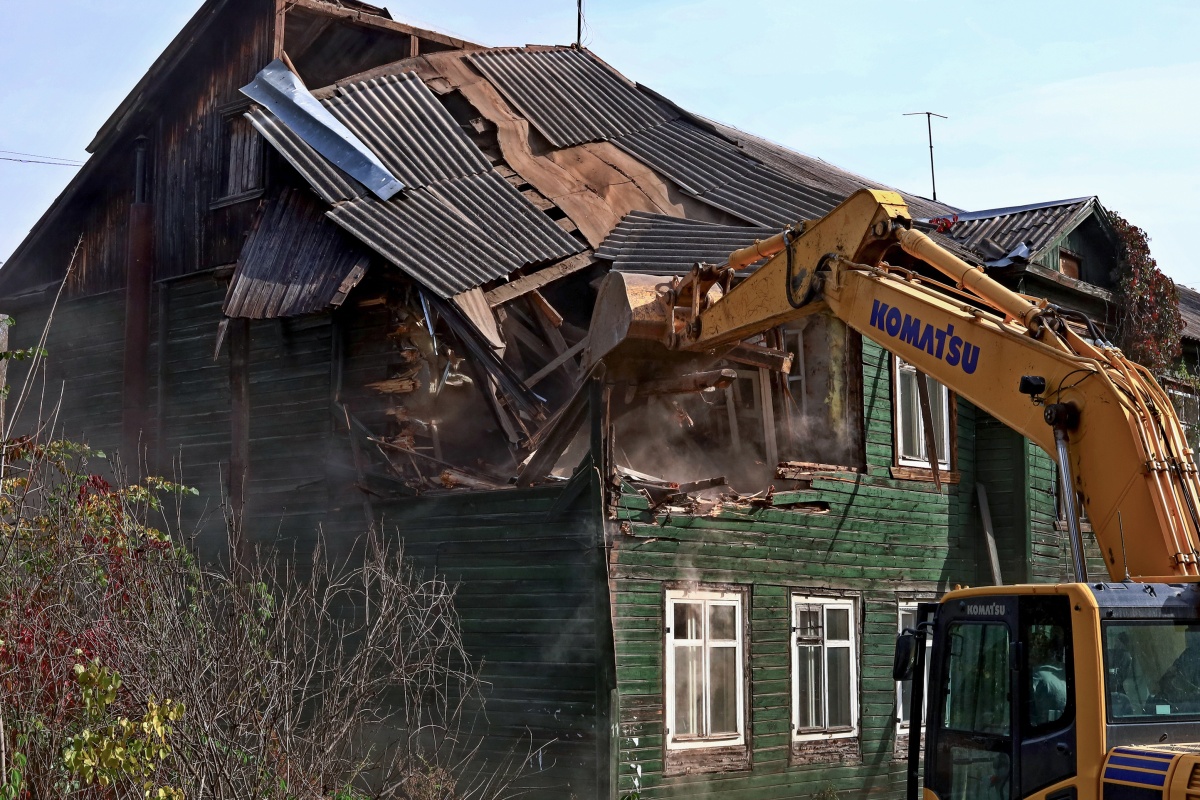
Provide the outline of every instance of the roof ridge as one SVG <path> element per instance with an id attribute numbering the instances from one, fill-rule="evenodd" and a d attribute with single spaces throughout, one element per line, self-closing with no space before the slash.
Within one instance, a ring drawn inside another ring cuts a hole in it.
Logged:
<path id="1" fill-rule="evenodd" d="M 1092 195 L 1063 200 L 1039 202 L 1017 206 L 1004 207 L 968 212 L 958 213 L 958 221 L 962 222 L 980 220 L 1012 215 L 1040 209 L 1074 205 L 1099 199 L 1096 195 Z"/>

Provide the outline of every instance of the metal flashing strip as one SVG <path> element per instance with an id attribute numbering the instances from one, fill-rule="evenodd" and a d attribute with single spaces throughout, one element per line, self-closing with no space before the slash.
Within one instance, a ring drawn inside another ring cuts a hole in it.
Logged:
<path id="1" fill-rule="evenodd" d="M 319 102 L 357 139 L 402 179 L 406 189 L 383 202 L 269 111 L 255 108 L 247 117 L 332 208 L 328 217 L 440 297 L 448 298 L 529 265 L 560 260 L 581 251 L 583 247 L 500 176 L 485 156 L 415 73 L 405 73 L 339 86 L 336 95 Z"/>
<path id="2" fill-rule="evenodd" d="M 277 59 L 259 72 L 251 83 L 241 89 L 242 93 L 269 110 L 301 139 L 335 165 L 358 180 L 383 201 L 389 199 L 402 189 L 403 185 L 365 144 L 310 93 L 297 77 L 281 60 Z"/>
<path id="3" fill-rule="evenodd" d="M 366 188 L 326 160 L 270 112 L 257 108 L 244 115 L 267 142 L 293 166 L 323 200 L 332 205 L 338 202 L 353 199 L 366 193 Z"/>
<path id="4" fill-rule="evenodd" d="M 562 148 L 594 141 L 607 140 L 661 124 L 670 118 L 654 103 L 588 51 L 571 48 L 537 50 L 504 48 L 474 52 L 465 56 L 554 147 Z"/>

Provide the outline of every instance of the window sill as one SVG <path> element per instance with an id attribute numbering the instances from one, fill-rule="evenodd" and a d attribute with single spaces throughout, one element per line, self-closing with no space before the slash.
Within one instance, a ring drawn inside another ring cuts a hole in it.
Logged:
<path id="1" fill-rule="evenodd" d="M 840 739 L 856 739 L 859 735 L 859 731 L 842 729 L 843 730 L 823 731 L 810 731 L 799 733 L 793 733 L 793 742 L 797 743 L 818 742 L 830 741 Z"/>
<path id="2" fill-rule="evenodd" d="M 933 482 L 933 470 L 927 467 L 905 466 L 898 465 L 890 468 L 891 477 L 900 480 L 907 480 Z M 938 471 L 942 484 L 960 484 L 962 475 L 956 470 L 949 470 L 943 469 Z"/>
<path id="3" fill-rule="evenodd" d="M 859 735 L 850 737 L 828 738 L 809 740 L 795 740 L 791 742 L 789 762 L 791 766 L 799 766 L 815 764 L 860 764 L 862 760 Z"/>
<path id="4" fill-rule="evenodd" d="M 259 199 L 265 194 L 265 189 L 259 188 L 238 194 L 220 198 L 215 200 L 210 203 L 209 210 L 214 211 L 223 208 Z"/>
<path id="5" fill-rule="evenodd" d="M 663 777 L 743 771 L 750 769 L 750 750 L 746 744 L 729 746 L 696 747 L 689 749 L 667 749 L 664 755 Z"/>

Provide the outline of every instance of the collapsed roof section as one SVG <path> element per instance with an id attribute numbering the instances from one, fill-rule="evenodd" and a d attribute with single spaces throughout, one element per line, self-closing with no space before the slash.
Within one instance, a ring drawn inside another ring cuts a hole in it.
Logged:
<path id="1" fill-rule="evenodd" d="M 663 111 L 649 97 L 587 51 L 557 48 L 488 50 L 472 53 L 468 58 L 551 144 L 559 148 L 599 141 L 610 141 L 674 183 L 683 191 L 751 225 L 778 227 L 827 214 L 842 198 L 823 189 L 801 183 L 756 160 L 719 135 Z"/>
<path id="2" fill-rule="evenodd" d="M 272 95 L 277 110 L 255 109 L 247 117 L 280 154 L 292 164 L 330 207 L 327 216 L 423 286 L 445 299 L 505 276 L 524 266 L 563 259 L 583 248 L 506 182 L 420 79 L 408 72 L 339 85 L 333 95 L 320 102 L 306 91 L 293 91 L 295 103 L 280 102 L 288 96 Z M 366 191 L 363 183 L 377 175 L 375 164 L 404 188 Z M 244 273 L 262 268 L 246 259 L 253 254 L 246 250 L 231 289 L 231 297 Z M 337 125 L 313 125 L 318 116 L 298 110 L 315 104 Z M 361 149 L 370 159 L 355 157 Z"/>

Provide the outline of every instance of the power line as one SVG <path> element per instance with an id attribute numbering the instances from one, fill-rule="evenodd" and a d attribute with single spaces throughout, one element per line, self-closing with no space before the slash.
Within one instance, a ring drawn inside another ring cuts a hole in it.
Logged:
<path id="1" fill-rule="evenodd" d="M 4 158 L 1 160 L 18 161 L 22 163 L 50 163 L 74 166 L 82 166 L 83 162 L 75 159 L 69 159 L 52 156 L 43 155 L 17 151 L 12 151 L 0 149 L 0 153 L 9 156 L 20 156 L 34 160 L 30 161 L 14 158 Z"/>
<path id="2" fill-rule="evenodd" d="M 74 163 L 62 161 L 50 161 L 30 159 L 23 159 L 0 156 L 0 161 L 6 161 L 20 163 L 37 164 L 61 166 L 76 168 L 83 166 L 83 163 Z"/>

